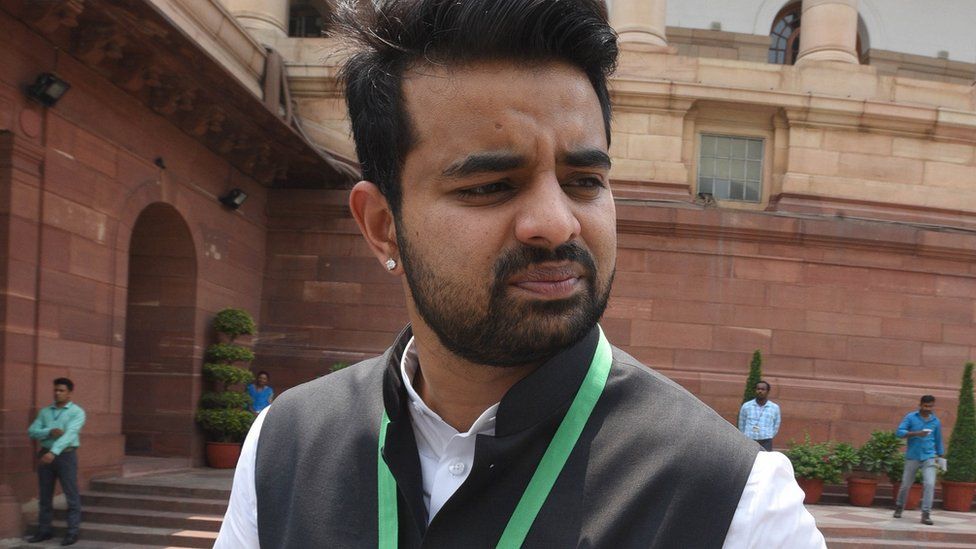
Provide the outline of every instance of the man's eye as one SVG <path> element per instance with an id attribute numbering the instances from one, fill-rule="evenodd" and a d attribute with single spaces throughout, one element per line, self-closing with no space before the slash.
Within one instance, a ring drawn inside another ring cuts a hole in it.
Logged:
<path id="1" fill-rule="evenodd" d="M 496 182 L 469 188 L 459 189 L 456 192 L 459 197 L 469 199 L 475 199 L 495 195 L 506 192 L 512 189 L 510 184 L 503 182 Z"/>
<path id="2" fill-rule="evenodd" d="M 570 194 L 579 195 L 590 197 L 595 196 L 606 187 L 605 183 L 600 179 L 596 177 L 581 177 L 567 182 L 562 185 L 565 191 Z"/>

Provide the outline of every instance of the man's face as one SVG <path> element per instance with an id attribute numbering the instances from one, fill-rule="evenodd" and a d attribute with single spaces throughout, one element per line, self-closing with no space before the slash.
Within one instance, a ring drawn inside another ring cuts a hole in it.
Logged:
<path id="1" fill-rule="evenodd" d="M 757 383 L 754 389 L 757 400 L 763 400 L 767 399 L 769 390 L 768 386 L 764 383 Z"/>
<path id="2" fill-rule="evenodd" d="M 71 392 L 66 385 L 59 384 L 54 386 L 54 400 L 56 404 L 65 404 L 71 400 Z"/>
<path id="3" fill-rule="evenodd" d="M 474 363 L 503 366 L 524 364 L 544 359 L 584 337 L 604 312 L 614 271 L 616 246 L 614 202 L 608 185 L 609 159 L 599 101 L 585 74 L 567 65 L 551 63 L 528 67 L 493 61 L 460 68 L 430 67 L 408 71 L 403 80 L 404 96 L 417 141 L 406 158 L 401 177 L 403 196 L 396 237 L 408 284 L 408 306 L 414 323 L 424 322 L 450 352 Z"/>
<path id="4" fill-rule="evenodd" d="M 919 410 L 921 415 L 927 416 L 933 412 L 935 408 L 935 401 L 931 402 L 926 402 L 920 403 Z"/>
<path id="5" fill-rule="evenodd" d="M 268 384 L 269 380 L 268 376 L 265 374 L 259 374 L 256 378 L 256 384 L 259 386 L 265 386 Z"/>

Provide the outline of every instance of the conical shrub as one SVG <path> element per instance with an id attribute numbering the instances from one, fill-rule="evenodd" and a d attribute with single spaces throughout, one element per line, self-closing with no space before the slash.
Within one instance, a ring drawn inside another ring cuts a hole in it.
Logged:
<path id="1" fill-rule="evenodd" d="M 958 402 L 956 422 L 951 435 L 947 455 L 948 469 L 944 477 L 948 481 L 967 482 L 976 482 L 976 409 L 974 409 L 973 362 L 968 362 L 965 367 L 962 379 Z"/>
<path id="2" fill-rule="evenodd" d="M 762 367 L 762 358 L 760 350 L 757 349 L 754 353 L 750 364 L 750 368 L 745 387 L 743 398 L 743 403 L 755 398 L 755 386 L 762 378 L 761 365 Z"/>

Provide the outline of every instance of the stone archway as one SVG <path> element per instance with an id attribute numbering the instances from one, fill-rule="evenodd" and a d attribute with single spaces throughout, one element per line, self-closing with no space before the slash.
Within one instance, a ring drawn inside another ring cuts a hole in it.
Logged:
<path id="1" fill-rule="evenodd" d="M 197 268 L 195 249 L 189 228 L 176 209 L 166 203 L 152 203 L 142 211 L 135 222 L 130 240 L 126 316 L 122 426 L 126 454 L 159 457 L 193 457 L 196 435 L 193 416 L 196 405 L 194 375 L 196 358 L 195 339 Z"/>

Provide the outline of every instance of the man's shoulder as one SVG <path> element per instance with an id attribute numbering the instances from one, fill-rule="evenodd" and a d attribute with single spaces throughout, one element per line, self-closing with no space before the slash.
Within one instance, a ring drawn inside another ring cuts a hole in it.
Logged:
<path id="1" fill-rule="evenodd" d="M 370 394 L 373 398 L 381 396 L 385 354 L 377 357 L 370 358 L 337 371 L 311 380 L 288 389 L 276 396 L 268 411 L 268 419 L 290 417 L 323 418 L 357 409 Z"/>
<path id="2" fill-rule="evenodd" d="M 707 433 L 716 435 L 723 434 L 741 438 L 741 434 L 735 426 L 682 386 L 621 350 L 614 347 L 613 358 L 619 373 L 615 376 L 611 374 L 612 385 L 616 390 L 615 398 L 620 402 L 634 403 L 621 406 L 637 415 L 634 428 L 638 430 L 646 429 L 651 430 L 659 429 L 663 425 L 668 425 L 667 430 L 678 436 L 688 435 L 695 437 Z M 655 417 L 655 421 L 647 420 Z"/>

